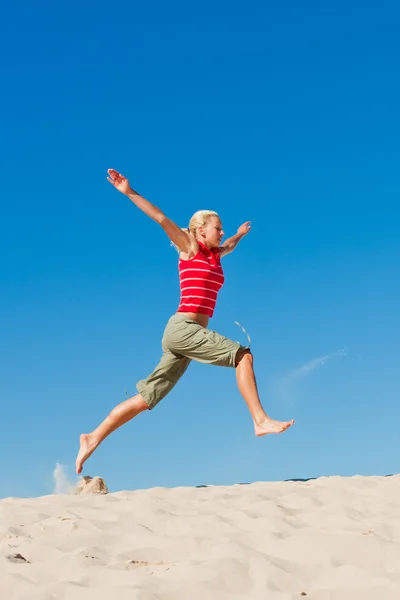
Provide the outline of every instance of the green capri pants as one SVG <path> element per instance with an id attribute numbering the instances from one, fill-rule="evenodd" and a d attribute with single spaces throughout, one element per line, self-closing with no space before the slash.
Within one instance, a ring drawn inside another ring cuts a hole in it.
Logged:
<path id="1" fill-rule="evenodd" d="M 163 353 L 159 362 L 154 370 L 146 379 L 140 380 L 137 384 L 137 389 L 144 399 L 150 410 L 156 406 L 173 388 L 185 372 L 192 360 L 208 364 L 227 367 L 235 367 L 237 358 L 249 350 L 249 346 L 244 346 L 225 337 L 216 332 L 203 327 L 183 313 L 177 313 L 170 318 L 165 328 L 162 340 Z"/>

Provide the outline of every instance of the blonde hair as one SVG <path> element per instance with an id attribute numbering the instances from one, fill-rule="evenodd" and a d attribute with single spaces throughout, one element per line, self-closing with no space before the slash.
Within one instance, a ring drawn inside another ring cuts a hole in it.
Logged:
<path id="1" fill-rule="evenodd" d="M 198 228 L 207 224 L 210 217 L 214 216 L 219 218 L 217 212 L 209 210 L 199 210 L 192 216 L 189 222 L 189 226 L 188 230 L 196 237 L 197 232 Z"/>
<path id="2" fill-rule="evenodd" d="M 210 210 L 199 210 L 192 216 L 189 222 L 189 227 L 181 228 L 182 230 L 193 234 L 196 239 L 197 237 L 197 232 L 198 228 L 207 224 L 210 217 L 219 217 L 218 213 L 214 211 Z M 177 251 L 180 252 L 180 250 L 175 244 L 171 242 L 171 245 L 174 246 Z"/>

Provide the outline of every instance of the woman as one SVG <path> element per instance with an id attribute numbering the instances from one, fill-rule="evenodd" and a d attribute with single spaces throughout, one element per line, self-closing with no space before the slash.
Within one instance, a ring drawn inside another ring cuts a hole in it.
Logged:
<path id="1" fill-rule="evenodd" d="M 80 448 L 76 462 L 76 473 L 81 473 L 83 464 L 108 435 L 143 411 L 152 409 L 164 397 L 168 394 L 182 376 L 192 360 L 210 364 L 235 368 L 238 387 L 247 405 L 254 424 L 255 435 L 262 436 L 266 434 L 281 433 L 290 427 L 295 421 L 283 422 L 273 420 L 264 412 L 259 399 L 253 367 L 253 358 L 249 348 L 207 329 L 209 319 L 213 314 L 219 289 L 223 285 L 224 277 L 220 259 L 234 250 L 238 243 L 250 230 L 249 221 L 239 227 L 237 234 L 220 245 L 224 233 L 217 213 L 210 211 L 198 211 L 192 218 L 187 229 L 181 229 L 156 207 L 131 189 L 128 180 L 114 169 L 108 169 L 108 181 L 119 191 L 124 194 L 141 210 L 161 226 L 179 251 L 179 273 L 181 289 L 180 303 L 176 312 L 167 322 L 162 341 L 163 354 L 155 370 L 145 379 L 137 383 L 138 394 L 115 407 L 104 421 L 92 433 L 80 435 Z"/>

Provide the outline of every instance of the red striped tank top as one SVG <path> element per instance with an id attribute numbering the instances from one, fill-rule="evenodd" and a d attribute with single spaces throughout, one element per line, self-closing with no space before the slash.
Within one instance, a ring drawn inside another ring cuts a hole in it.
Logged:
<path id="1" fill-rule="evenodd" d="M 179 259 L 178 267 L 179 271 L 180 287 L 181 292 L 178 312 L 190 312 L 204 314 L 212 318 L 214 311 L 218 293 L 224 282 L 224 276 L 221 264 L 220 256 L 220 252 L 218 248 L 209 249 L 199 241 L 199 251 L 194 257 L 188 260 Z"/>

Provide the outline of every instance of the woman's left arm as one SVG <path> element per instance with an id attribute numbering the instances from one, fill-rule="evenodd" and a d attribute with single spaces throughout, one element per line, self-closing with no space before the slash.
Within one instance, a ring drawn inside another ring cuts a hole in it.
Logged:
<path id="1" fill-rule="evenodd" d="M 237 233 L 233 236 L 229 238 L 221 245 L 220 250 L 220 255 L 221 257 L 232 252 L 236 247 L 240 240 L 251 230 L 250 221 L 243 223 L 238 229 Z"/>

